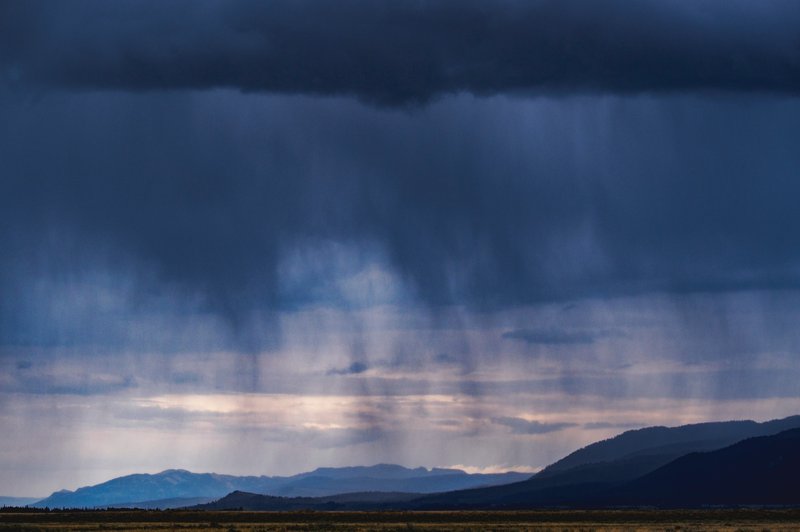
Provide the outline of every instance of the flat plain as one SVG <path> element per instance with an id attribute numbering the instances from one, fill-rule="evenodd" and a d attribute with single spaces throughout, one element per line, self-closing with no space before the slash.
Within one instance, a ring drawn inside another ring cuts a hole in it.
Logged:
<path id="1" fill-rule="evenodd" d="M 476 530 L 494 530 L 503 531 L 520 530 L 565 532 L 599 530 L 611 532 L 632 530 L 643 531 L 800 531 L 800 508 L 794 509 L 613 510 L 472 511 L 388 512 L 251 512 L 229 511 L 135 511 L 98 510 L 76 511 L 38 511 L 0 510 L 0 531 L 53 532 L 78 532 L 99 530 L 122 531 L 211 530 L 231 532 L 340 530 L 366 531 L 429 530 L 459 531 Z"/>

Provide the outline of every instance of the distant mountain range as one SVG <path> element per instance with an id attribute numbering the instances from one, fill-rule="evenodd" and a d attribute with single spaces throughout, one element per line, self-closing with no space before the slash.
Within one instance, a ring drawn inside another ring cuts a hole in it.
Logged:
<path id="1" fill-rule="evenodd" d="M 220 475 L 212 473 L 194 473 L 183 470 L 167 470 L 157 474 L 137 474 L 119 477 L 97 485 L 80 488 L 74 491 L 61 490 L 30 506 L 42 508 L 76 508 L 123 507 L 171 508 L 193 505 L 217 499 L 234 491 L 242 491 L 283 497 L 323 497 L 349 492 L 408 492 L 422 494 L 510 483 L 530 478 L 530 473 L 470 474 L 458 469 L 421 468 L 411 469 L 389 463 L 366 467 L 318 468 L 313 471 L 286 477 Z"/>
<path id="2" fill-rule="evenodd" d="M 533 476 L 522 472 L 474 476 L 457 469 L 411 469 L 386 463 L 368 467 L 324 468 L 288 477 L 242 477 L 172 470 L 153 475 L 130 475 L 76 490 L 56 492 L 33 507 L 120 507 L 273 510 L 482 509 L 558 507 L 753 505 L 800 505 L 800 415 L 762 423 L 739 421 L 694 424 L 671 428 L 653 427 L 629 431 L 577 450 Z"/>
<path id="3" fill-rule="evenodd" d="M 19 507 L 28 505 L 37 502 L 40 498 L 22 497 L 12 497 L 0 496 L 0 507 Z"/>

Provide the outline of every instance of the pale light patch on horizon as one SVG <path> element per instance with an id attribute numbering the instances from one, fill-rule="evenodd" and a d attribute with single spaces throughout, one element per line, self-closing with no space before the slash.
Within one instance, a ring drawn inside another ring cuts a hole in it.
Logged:
<path id="1" fill-rule="evenodd" d="M 439 466 L 437 467 L 452 469 L 459 469 L 471 474 L 500 474 L 509 472 L 528 473 L 534 474 L 537 473 L 543 469 L 542 467 L 536 467 L 528 465 L 516 465 L 496 464 L 482 467 L 460 464 L 455 464 L 453 465 Z"/>

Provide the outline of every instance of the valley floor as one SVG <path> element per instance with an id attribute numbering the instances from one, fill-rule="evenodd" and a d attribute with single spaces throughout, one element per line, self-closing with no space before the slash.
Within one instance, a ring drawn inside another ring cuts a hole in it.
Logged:
<path id="1" fill-rule="evenodd" d="M 81 532 L 92 530 L 137 531 L 184 530 L 188 531 L 211 530 L 230 532 L 340 530 L 373 530 L 382 531 L 405 530 L 444 530 L 455 531 L 478 530 L 586 531 L 590 530 L 615 531 L 619 530 L 656 531 L 779 531 L 800 530 L 800 509 L 714 509 L 710 510 L 594 510 L 537 511 L 403 512 L 230 512 L 146 511 L 0 511 L 0 532 L 15 531 Z"/>

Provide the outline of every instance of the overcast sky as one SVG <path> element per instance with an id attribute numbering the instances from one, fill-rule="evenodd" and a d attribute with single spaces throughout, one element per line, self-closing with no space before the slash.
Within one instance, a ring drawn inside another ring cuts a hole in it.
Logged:
<path id="1" fill-rule="evenodd" d="M 412 466 L 462 466 L 472 471 L 535 470 L 586 444 L 638 426 L 730 419 L 764 420 L 800 413 L 800 98 L 800 3 L 791 0 L 562 1 L 339 1 L 213 2 L 0 2 L 0 457 L 0 494 L 40 496 L 125 474 L 174 468 L 242 474 L 291 474 L 311 468 L 389 462 Z"/>

